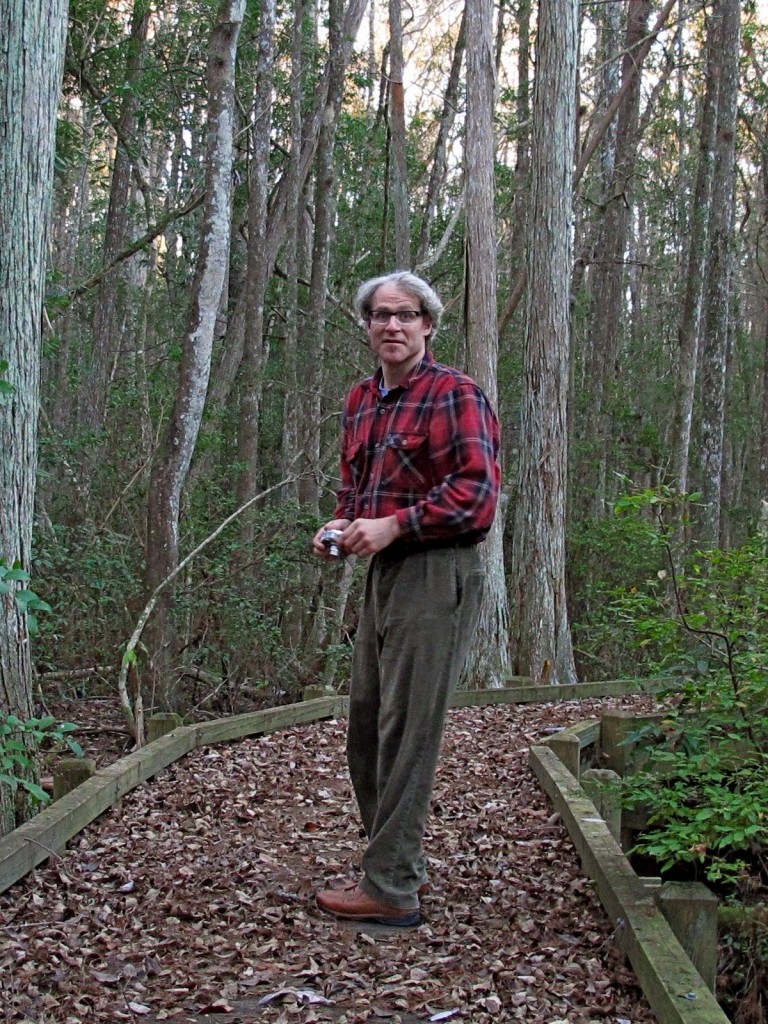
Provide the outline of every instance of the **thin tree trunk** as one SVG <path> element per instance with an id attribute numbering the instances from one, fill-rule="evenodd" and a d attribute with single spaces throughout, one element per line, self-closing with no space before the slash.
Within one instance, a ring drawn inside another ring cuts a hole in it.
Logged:
<path id="1" fill-rule="evenodd" d="M 411 269 L 410 223 L 409 211 L 404 89 L 404 68 L 401 11 L 401 0 L 389 0 L 390 44 L 389 120 L 391 163 L 390 169 L 395 231 L 395 266 L 400 269 Z"/>
<path id="2" fill-rule="evenodd" d="M 768 226 L 768 111 L 764 117 L 763 142 L 761 150 L 762 204 L 762 226 L 761 237 L 763 241 L 758 258 L 758 271 L 762 279 L 764 293 L 761 318 L 763 362 L 762 367 L 762 394 L 759 455 L 759 497 L 761 501 L 761 515 L 764 515 L 764 508 L 768 495 L 768 275 L 767 271 L 765 239 Z"/>
<path id="3" fill-rule="evenodd" d="M 735 146 L 739 69 L 740 35 L 740 0 L 721 0 L 723 8 L 720 41 L 718 48 L 721 74 L 718 103 L 709 239 L 709 256 L 705 300 L 705 326 L 702 356 L 702 400 L 701 423 L 702 491 L 703 512 L 699 537 L 706 544 L 716 546 L 720 539 L 721 497 L 725 403 L 726 369 L 730 318 L 732 314 L 734 265 L 733 242 L 735 180 Z"/>
<path id="4" fill-rule="evenodd" d="M 231 225 L 230 204 L 232 181 L 234 72 L 237 43 L 247 0 L 222 0 L 211 36 L 208 70 L 208 107 L 206 153 L 206 190 L 200 248 L 180 369 L 179 387 L 171 419 L 152 472 L 148 501 L 146 590 L 151 594 L 179 563 L 179 523 L 181 496 L 199 431 L 208 384 L 215 325 L 227 269 Z M 173 588 L 167 587 L 157 609 L 148 638 L 151 660 L 150 673 L 153 683 L 158 685 L 162 703 L 170 707 L 175 702 L 168 668 L 175 638 L 171 614 Z"/>
<path id="5" fill-rule="evenodd" d="M 626 90 L 619 112 L 616 128 L 615 162 L 607 190 L 602 197 L 603 214 L 596 247 L 597 261 L 593 266 L 591 277 L 594 298 L 589 343 L 590 358 L 587 369 L 588 408 L 585 426 L 585 439 L 589 461 L 596 469 L 587 475 L 586 489 L 591 498 L 594 515 L 604 514 L 612 414 L 612 392 L 618 369 L 617 365 L 623 322 L 625 267 L 638 145 L 637 129 L 640 101 L 640 79 L 635 70 L 636 53 L 645 39 L 651 0 L 629 0 L 623 78 L 631 80 L 632 86 Z M 604 160 L 600 171 L 607 172 Z M 612 148 L 608 146 L 604 153 L 609 154 Z"/>
<path id="6" fill-rule="evenodd" d="M 298 320 L 299 239 L 303 186 L 299 171 L 302 134 L 302 90 L 303 78 L 304 0 L 297 0 L 294 22 L 291 69 L 291 152 L 286 177 L 289 183 L 287 191 L 287 211 L 288 223 L 284 248 L 285 280 L 283 287 L 285 316 L 283 329 L 282 372 L 284 387 L 284 406 L 282 448 L 283 476 L 290 477 L 295 473 L 298 454 L 298 428 L 300 397 L 298 392 L 297 355 Z M 288 503 L 295 503 L 298 498 L 297 482 L 293 478 L 282 494 Z"/>
<path id="7" fill-rule="evenodd" d="M 528 264 L 527 328 L 524 359 L 524 392 L 522 402 L 522 443 L 513 546 L 512 631 L 516 673 L 530 675 L 535 682 L 571 683 L 576 677 L 565 590 L 565 519 L 567 454 L 567 405 L 570 335 L 569 283 L 571 274 L 572 164 L 575 124 L 578 0 L 542 0 L 539 9 L 537 74 L 534 93 L 532 161 L 532 186 Z"/>
<path id="8" fill-rule="evenodd" d="M 144 50 L 150 25 L 150 5 L 148 0 L 135 0 L 130 31 L 129 52 L 125 72 L 126 87 L 123 92 L 122 109 L 118 123 L 102 262 L 108 266 L 124 247 L 128 232 L 133 168 L 137 158 L 136 119 L 138 93 L 134 85 L 141 72 Z M 120 348 L 120 341 L 128 307 L 123 269 L 116 269 L 104 277 L 100 283 L 94 312 L 92 356 L 81 400 L 83 423 L 92 428 L 101 428 L 109 390 Z"/>
<path id="9" fill-rule="evenodd" d="M 275 49 L 276 0 L 265 0 L 261 5 L 259 29 L 259 52 L 254 104 L 248 221 L 248 244 L 246 280 L 243 301 L 236 304 L 235 315 L 242 308 L 242 320 L 244 327 L 244 348 L 239 377 L 240 401 L 238 460 L 242 468 L 238 481 L 238 505 L 244 505 L 256 492 L 259 476 L 259 420 L 263 387 L 263 371 L 268 353 L 264 332 L 266 291 L 272 269 L 265 257 L 268 212 L 270 145 Z M 253 518 L 244 517 L 241 527 L 241 550 L 244 563 L 250 559 L 253 540 Z"/>
<path id="10" fill-rule="evenodd" d="M 684 295 L 678 332 L 679 358 L 676 385 L 671 468 L 672 479 L 679 495 L 688 493 L 689 459 L 697 372 L 702 302 L 708 246 L 708 235 L 716 123 L 721 67 L 719 48 L 722 5 L 717 1 L 709 17 L 707 42 L 706 86 L 701 108 L 698 164 L 694 196 L 689 219 L 687 268 Z"/>
<path id="11" fill-rule="evenodd" d="M 418 248 L 415 264 L 418 270 L 425 263 L 431 240 L 431 234 L 436 214 L 438 199 L 444 182 L 447 157 L 447 148 L 450 135 L 455 119 L 461 82 L 461 69 L 466 42 L 466 24 L 467 10 L 465 5 L 454 50 L 450 73 L 444 95 L 439 125 L 425 201 L 425 207 L 421 225 Z"/>
<path id="12" fill-rule="evenodd" d="M 468 354 L 468 370 L 496 407 L 498 398 L 497 378 L 498 344 L 496 279 L 496 240 L 494 206 L 494 182 L 495 148 L 493 129 L 495 82 L 492 0 L 466 0 L 467 38 L 467 126 L 465 175 L 466 187 L 466 261 L 465 329 Z M 480 549 L 486 576 L 486 586 L 477 627 L 464 672 L 465 683 L 472 688 L 502 687 L 510 674 L 509 643 L 509 619 L 503 557 L 503 517 L 499 509 L 490 534 Z"/>
<path id="13" fill-rule="evenodd" d="M 322 402 L 325 347 L 325 314 L 329 267 L 336 202 L 336 175 L 334 159 L 335 142 L 344 86 L 344 69 L 341 42 L 341 0 L 329 0 L 328 24 L 329 64 L 330 69 L 327 108 L 320 134 L 316 164 L 314 222 L 308 314 L 300 331 L 299 345 L 305 370 L 303 381 L 305 393 L 301 426 L 302 477 L 299 483 L 299 496 L 302 506 L 307 506 L 315 513 L 319 512 Z"/>

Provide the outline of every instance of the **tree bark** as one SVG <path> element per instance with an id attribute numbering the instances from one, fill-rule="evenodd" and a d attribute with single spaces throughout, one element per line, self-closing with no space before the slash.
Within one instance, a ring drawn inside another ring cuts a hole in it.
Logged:
<path id="1" fill-rule="evenodd" d="M 335 142 L 344 89 L 344 66 L 341 34 L 342 24 L 342 0 L 329 0 L 328 16 L 329 82 L 326 110 L 319 138 L 316 163 L 312 252 L 308 311 L 299 334 L 299 349 L 302 354 L 304 398 L 300 432 L 302 461 L 299 488 L 300 504 L 319 514 L 321 464 L 321 426 L 325 347 L 325 316 L 329 267 L 335 215 L 337 178 L 334 157 Z"/>
<path id="2" fill-rule="evenodd" d="M 410 225 L 409 210 L 404 88 L 404 68 L 401 11 L 401 0 L 389 0 L 390 45 L 389 122 L 391 163 L 390 167 L 395 229 L 395 266 L 400 269 L 410 269 L 411 263 Z"/>
<path id="3" fill-rule="evenodd" d="M 294 19 L 290 84 L 290 133 L 291 143 L 289 163 L 285 175 L 287 183 L 287 225 L 283 256 L 285 268 L 285 280 L 283 287 L 285 314 L 283 328 L 282 355 L 282 375 L 284 383 L 282 453 L 282 475 L 287 478 L 295 476 L 298 455 L 298 429 L 300 397 L 298 393 L 297 365 L 299 246 L 302 211 L 301 197 L 304 189 L 304 182 L 300 175 L 302 124 L 303 49 L 304 37 L 303 23 L 305 7 L 303 0 L 297 0 Z M 284 489 L 283 495 L 287 502 L 295 504 L 298 499 L 298 488 L 294 478 Z"/>
<path id="4" fill-rule="evenodd" d="M 425 263 L 431 240 L 431 235 L 436 213 L 438 200 L 445 176 L 448 141 L 455 119 L 461 82 L 461 70 L 466 43 L 466 27 L 467 9 L 465 5 L 453 55 L 450 73 L 444 94 L 438 132 L 435 144 L 419 238 L 418 251 L 415 262 L 417 270 Z"/>
<path id="5" fill-rule="evenodd" d="M 706 86 L 701 108 L 698 164 L 693 204 L 690 211 L 685 289 L 678 333 L 679 355 L 675 394 L 675 414 L 672 439 L 671 475 L 678 494 L 682 495 L 688 492 L 689 459 L 697 374 L 703 288 L 707 260 L 709 220 L 716 123 L 721 67 L 719 51 L 722 5 L 716 2 L 709 18 L 707 40 Z"/>
<path id="6" fill-rule="evenodd" d="M 703 513 L 700 528 L 700 538 L 705 544 L 716 546 L 720 540 L 721 498 L 726 377 L 734 268 L 733 241 L 735 181 L 735 146 L 739 73 L 740 33 L 740 0 L 721 0 L 723 10 L 718 50 L 721 73 L 718 101 L 709 237 L 709 254 L 705 301 L 705 325 L 702 358 L 702 406 L 701 419 L 702 495 Z"/>
<path id="7" fill-rule="evenodd" d="M 108 267 L 124 247 L 128 232 L 133 169 L 137 160 L 137 100 L 136 81 L 141 72 L 144 51 L 150 24 L 150 5 L 148 0 L 135 0 L 132 17 L 125 72 L 126 85 L 117 129 L 103 252 L 103 264 Z M 81 399 L 83 421 L 86 426 L 99 429 L 102 425 L 110 387 L 130 306 L 126 291 L 128 285 L 121 267 L 106 275 L 100 282 L 94 311 L 92 357 Z"/>
<path id="8" fill-rule="evenodd" d="M 266 292 L 272 269 L 265 259 L 269 190 L 270 145 L 275 48 L 276 0 L 264 0 L 261 5 L 259 28 L 259 51 L 254 102 L 251 161 L 249 171 L 248 245 L 244 303 L 237 303 L 249 312 L 244 317 L 244 352 L 239 374 L 240 402 L 238 460 L 242 468 L 238 481 L 238 505 L 242 505 L 256 493 L 259 476 L 259 420 L 263 387 L 263 369 L 269 354 L 264 329 Z M 253 541 L 253 517 L 244 517 L 241 527 L 242 557 L 244 563 L 249 560 Z"/>
<path id="9" fill-rule="evenodd" d="M 567 448 L 567 405 L 570 341 L 570 297 L 573 165 L 572 161 L 575 126 L 578 0 L 542 0 L 539 9 L 537 74 L 534 91 L 531 212 L 527 260 L 528 268 L 527 326 L 524 357 L 524 385 L 521 420 L 521 457 L 513 543 L 512 632 L 515 673 L 531 676 L 535 683 L 571 683 L 576 677 L 565 590 L 565 528 Z"/>
<path id="10" fill-rule="evenodd" d="M 468 355 L 468 370 L 496 408 L 498 401 L 497 373 L 498 341 L 496 273 L 496 240 L 494 206 L 494 176 L 495 148 L 493 125 L 495 78 L 492 0 L 466 0 L 467 40 L 467 103 L 465 179 L 466 199 L 466 228 L 465 327 Z M 510 674 L 509 641 L 509 619 L 503 557 L 503 515 L 499 508 L 490 534 L 480 549 L 486 576 L 486 584 L 477 627 L 464 672 L 465 684 L 473 688 L 502 687 Z"/>
<path id="11" fill-rule="evenodd" d="M 200 248 L 187 325 L 176 400 L 166 434 L 153 467 L 148 500 L 146 589 L 149 594 L 177 567 L 179 555 L 179 522 L 181 497 L 200 426 L 208 384 L 215 324 L 227 270 L 231 226 L 230 203 L 232 180 L 234 74 L 237 43 L 247 0 L 222 0 L 211 36 L 208 69 L 208 106 L 206 152 L 206 190 Z M 173 587 L 164 591 L 149 635 L 150 673 L 165 706 L 172 711 L 173 693 L 168 670 L 174 635 L 171 613 Z"/>
<path id="12" fill-rule="evenodd" d="M 601 198 L 603 212 L 595 250 L 597 256 L 590 275 L 593 298 L 589 343 L 590 358 L 587 373 L 588 404 L 585 429 L 585 439 L 589 462 L 595 469 L 588 473 L 587 490 L 592 496 L 593 514 L 604 515 L 612 416 L 611 402 L 617 367 L 623 323 L 623 290 L 626 278 L 625 267 L 631 213 L 633 206 L 634 178 L 638 146 L 637 129 L 640 101 L 640 77 L 636 72 L 636 54 L 645 39 L 651 0 L 630 0 L 622 77 L 631 81 L 620 107 L 616 126 L 615 161 L 606 191 Z M 612 155 L 613 146 L 607 146 L 603 153 Z M 603 160 L 601 170 L 604 175 L 608 165 Z"/>
<path id="13" fill-rule="evenodd" d="M 39 406 L 41 336 L 44 287 L 54 165 L 56 116 L 61 83 L 67 19 L 67 0 L 51 0 L 46 4 L 30 4 L 20 0 L 7 0 L 0 9 L 0 53 L 5 70 L 0 77 L 0 334 L 0 410 L 0 565 L 31 573 L 32 537 L 37 457 L 37 421 Z M 23 581 L 8 581 L 0 594 L 0 714 L 12 713 L 25 720 L 32 716 L 32 666 L 28 617 L 17 600 L 17 592 L 28 588 Z M 0 782 L 0 835 L 12 830 L 30 811 L 27 801 L 14 801 L 10 788 Z"/>

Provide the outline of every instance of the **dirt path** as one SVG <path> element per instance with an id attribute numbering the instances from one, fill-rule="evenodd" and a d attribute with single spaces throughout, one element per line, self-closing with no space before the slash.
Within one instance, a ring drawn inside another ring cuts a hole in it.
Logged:
<path id="1" fill-rule="evenodd" d="M 47 863 L 0 898 L 0 1007 L 7 1020 L 41 1024 L 121 1021 L 308 1022 L 523 1021 L 556 1024 L 639 1024 L 654 1020 L 612 939 L 610 926 L 580 868 L 567 834 L 540 793 L 526 762 L 528 745 L 554 727 L 599 714 L 601 709 L 647 704 L 646 698 L 451 711 L 427 844 L 432 890 L 422 903 L 426 924 L 414 931 L 340 925 L 316 911 L 312 897 L 316 887 L 354 879 L 362 845 L 343 754 L 344 722 L 321 723 L 191 754 L 77 836 L 63 856 Z"/>

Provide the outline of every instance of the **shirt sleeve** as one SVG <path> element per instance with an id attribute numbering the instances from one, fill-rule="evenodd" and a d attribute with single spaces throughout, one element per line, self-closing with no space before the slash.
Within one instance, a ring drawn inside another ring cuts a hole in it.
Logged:
<path id="1" fill-rule="evenodd" d="M 342 429 L 341 434 L 342 438 L 340 467 L 341 485 L 337 492 L 337 503 L 334 515 L 335 519 L 348 519 L 351 523 L 355 518 L 356 496 L 348 455 L 349 433 L 348 426 L 350 397 L 346 402 L 342 418 Z"/>
<path id="2" fill-rule="evenodd" d="M 430 456 L 435 468 L 435 477 L 441 481 L 414 505 L 396 512 L 403 538 L 424 542 L 448 539 L 466 534 L 487 533 L 493 522 L 500 489 L 500 467 L 498 461 L 500 438 L 498 421 L 486 396 L 474 382 L 464 380 L 445 392 L 437 400 L 430 423 Z"/>

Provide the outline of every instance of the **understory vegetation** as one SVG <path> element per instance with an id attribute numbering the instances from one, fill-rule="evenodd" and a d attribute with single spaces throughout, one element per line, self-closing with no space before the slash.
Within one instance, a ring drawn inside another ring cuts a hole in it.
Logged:
<path id="1" fill-rule="evenodd" d="M 764 1024 L 768 1010 L 766 990 L 768 975 L 768 535 L 762 529 L 742 545 L 728 550 L 700 550 L 678 562 L 676 525 L 686 521 L 673 494 L 661 490 L 630 494 L 616 503 L 617 521 L 635 541 L 645 538 L 646 557 L 661 563 L 642 583 L 616 588 L 607 596 L 606 615 L 613 618 L 628 649 L 634 651 L 647 673 L 669 680 L 661 695 L 666 711 L 641 725 L 629 736 L 632 769 L 622 782 L 624 806 L 642 811 L 648 824 L 637 834 L 631 855 L 646 873 L 651 864 L 662 877 L 704 880 L 721 898 L 720 997 L 724 1007 L 738 1024 Z M 691 497 L 688 511 L 695 514 L 696 495 Z"/>

